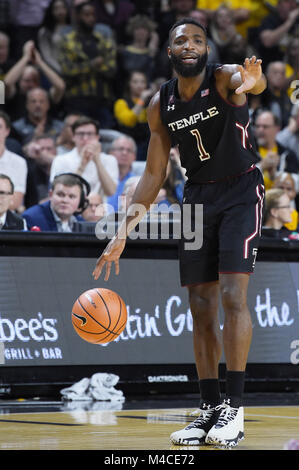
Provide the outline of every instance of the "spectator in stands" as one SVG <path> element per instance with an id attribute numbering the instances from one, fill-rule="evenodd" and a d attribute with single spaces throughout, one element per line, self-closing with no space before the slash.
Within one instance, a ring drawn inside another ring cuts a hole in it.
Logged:
<path id="1" fill-rule="evenodd" d="M 126 180 L 121 197 L 121 203 L 122 203 L 120 212 L 126 212 L 131 203 L 134 193 L 139 182 L 141 177 L 139 176 L 132 176 Z"/>
<path id="2" fill-rule="evenodd" d="M 73 149 L 75 145 L 74 143 L 73 136 L 72 126 L 76 120 L 80 118 L 81 114 L 77 113 L 73 113 L 67 115 L 64 120 L 64 124 L 63 128 L 58 136 L 56 141 L 57 151 L 57 155 L 67 153 Z"/>
<path id="3" fill-rule="evenodd" d="M 10 9 L 11 33 L 13 52 L 13 56 L 18 60 L 23 46 L 28 40 L 37 41 L 37 35 L 46 10 L 51 0 L 41 0 L 37 1 L 29 0 L 26 1 L 22 0 L 10 0 Z"/>
<path id="4" fill-rule="evenodd" d="M 14 62 L 13 61 L 10 57 L 10 39 L 8 35 L 1 31 L 0 32 L 0 80 L 3 81 L 8 70 L 12 67 Z"/>
<path id="5" fill-rule="evenodd" d="M 284 172 L 279 174 L 275 180 L 272 188 L 280 189 L 284 190 L 287 195 L 288 195 L 292 209 L 292 213 L 291 215 L 292 219 L 291 222 L 284 224 L 289 230 L 299 232 L 299 221 L 298 212 L 296 204 L 296 185 L 295 176 L 297 176 L 296 180 L 298 181 L 298 175 L 293 175 L 289 173 Z"/>
<path id="6" fill-rule="evenodd" d="M 141 176 L 132 176 L 126 180 L 120 199 L 120 204 L 118 212 L 125 212 L 128 208 L 131 203 L 134 193 L 141 178 Z M 167 198 L 167 192 L 165 188 L 161 188 L 150 210 L 152 211 L 156 210 L 158 205 L 163 205 L 163 209 L 166 206 L 170 206 L 171 202 Z"/>
<path id="7" fill-rule="evenodd" d="M 56 155 L 56 149 L 55 138 L 51 135 L 43 134 L 33 138 L 25 147 L 25 154 L 27 158 L 28 169 L 27 188 L 25 200 L 25 206 L 29 207 L 35 204 L 43 202 L 48 198 L 49 188 L 50 172 L 52 163 Z"/>
<path id="8" fill-rule="evenodd" d="M 261 159 L 259 166 L 264 175 L 265 187 L 266 190 L 272 188 L 273 184 L 278 172 L 284 172 L 282 171 L 298 174 L 299 172 L 299 166 L 296 155 L 290 150 L 282 146 L 277 142 L 276 137 L 280 129 L 280 124 L 276 116 L 270 111 L 265 110 L 259 113 L 256 118 L 255 123 L 254 130 L 259 152 Z"/>
<path id="9" fill-rule="evenodd" d="M 91 2 L 86 1 L 81 3 L 76 7 L 77 21 L 76 28 L 64 36 L 60 44 L 59 61 L 64 79 L 66 84 L 65 101 L 65 107 L 68 114 L 74 112 L 79 112 L 100 121 L 102 128 L 112 128 L 114 124 L 113 116 L 111 111 L 113 98 L 112 91 L 112 86 L 116 71 L 116 47 L 114 42 L 106 37 L 95 29 L 96 20 L 94 7 Z"/>
<path id="10" fill-rule="evenodd" d="M 82 212 L 82 216 L 86 222 L 96 222 L 103 218 L 105 214 L 105 206 L 104 206 L 102 197 L 99 194 L 95 193 L 90 193 L 87 198 L 88 200 L 88 205 L 86 209 Z"/>
<path id="11" fill-rule="evenodd" d="M 299 9 L 296 0 L 279 0 L 276 9 L 264 18 L 258 32 L 256 41 L 254 45 L 258 51 L 259 56 L 263 58 L 263 67 L 265 68 L 270 62 L 277 61 L 283 61 L 287 44 L 289 40 L 289 38 L 296 35 L 298 26 L 297 20 L 299 16 Z"/>
<path id="12" fill-rule="evenodd" d="M 6 109 L 12 120 L 19 119 L 23 115 L 26 104 L 26 93 L 36 87 L 41 87 L 42 77 L 46 78 L 49 84 L 49 95 L 51 104 L 56 105 L 60 103 L 64 95 L 65 88 L 65 84 L 63 80 L 52 68 L 47 65 L 35 47 L 33 41 L 28 41 L 23 48 L 23 54 L 19 61 L 15 63 L 13 67 L 9 70 L 5 76 L 4 81 L 6 89 Z"/>
<path id="13" fill-rule="evenodd" d="M 267 67 L 265 74 L 267 79 L 267 87 L 261 95 L 261 105 L 262 107 L 270 110 L 277 117 L 280 122 L 282 127 L 287 126 L 291 109 L 291 102 L 287 93 L 287 87 L 285 74 L 286 72 L 286 67 L 285 63 L 278 61 L 270 63 Z"/>
<path id="14" fill-rule="evenodd" d="M 14 185 L 14 191 L 12 201 L 10 208 L 12 210 L 22 210 L 23 201 L 26 190 L 26 185 L 28 169 L 24 158 L 10 151 L 6 147 L 6 140 L 9 135 L 11 126 L 10 120 L 8 115 L 2 111 L 0 111 L 0 173 L 4 174 L 10 177 Z"/>
<path id="15" fill-rule="evenodd" d="M 277 135 L 277 142 L 283 146 L 287 147 L 295 153 L 297 157 L 299 163 L 299 103 L 295 103 L 291 110 L 291 116 L 288 125 L 281 129 Z"/>
<path id="16" fill-rule="evenodd" d="M 67 153 L 62 155 L 58 155 L 54 160 L 51 168 L 50 181 L 52 181 L 56 175 L 66 172 L 72 172 L 80 175 L 87 180 L 91 187 L 91 192 L 95 192 L 100 194 L 104 197 L 113 195 L 116 191 L 119 173 L 117 161 L 114 156 L 106 154 L 101 151 L 99 128 L 98 122 L 88 117 L 83 116 L 77 120 L 72 126 L 73 138 L 75 145 L 74 149 Z"/>
<path id="17" fill-rule="evenodd" d="M 19 137 L 20 141 L 23 145 L 29 142 L 35 136 L 46 133 L 56 136 L 60 133 L 63 127 L 63 122 L 59 120 L 52 118 L 49 112 L 50 108 L 50 100 L 47 91 L 42 88 L 34 88 L 27 93 L 25 116 L 13 122 L 14 129 Z"/>
<path id="18" fill-rule="evenodd" d="M 10 28 L 11 24 L 10 13 L 10 9 L 9 4 L 10 0 L 1 0 L 0 3 L 0 30 L 4 32 L 9 33 Z"/>
<path id="19" fill-rule="evenodd" d="M 232 11 L 232 15 L 238 31 L 243 37 L 248 39 L 248 29 L 254 29 L 260 25 L 265 16 L 269 15 L 269 10 L 274 8 L 279 0 L 269 0 L 266 2 L 259 0 L 230 0 L 223 2 L 223 0 L 197 0 L 198 8 L 204 9 L 209 16 L 211 18 L 215 10 L 224 4 L 230 7 Z"/>
<path id="20" fill-rule="evenodd" d="M 123 45 L 119 49 L 119 72 L 127 79 L 134 70 L 142 71 L 146 76 L 148 80 L 153 80 L 155 69 L 155 59 L 157 55 L 159 43 L 159 37 L 156 31 L 156 25 L 147 15 L 136 15 L 129 20 L 127 27 L 127 33 L 130 38 L 130 41 L 128 45 Z"/>
<path id="21" fill-rule="evenodd" d="M 277 238 L 289 238 L 292 232 L 285 228 L 284 224 L 291 222 L 291 217 L 292 209 L 289 198 L 285 191 L 281 189 L 271 189 L 266 191 L 265 200 L 265 208 L 264 221 L 262 229 L 262 236 L 266 237 Z"/>
<path id="22" fill-rule="evenodd" d="M 135 70 L 130 74 L 123 97 L 117 100 L 114 105 L 114 113 L 117 123 L 117 127 L 119 131 L 124 133 L 133 137 L 137 145 L 137 160 L 145 160 L 149 138 L 149 129 L 147 121 L 147 113 L 146 109 L 152 96 L 154 95 L 155 91 L 154 87 L 149 87 L 146 75 L 142 72 Z"/>
<path id="23" fill-rule="evenodd" d="M 248 20 L 249 14 L 250 3 L 253 0 L 228 0 L 227 2 L 223 2 L 223 0 L 197 0 L 197 6 L 200 7 L 206 11 L 210 18 L 213 16 L 213 11 L 217 10 L 221 6 L 224 4 L 229 6 L 232 10 L 232 14 L 235 22 L 237 23 Z"/>
<path id="24" fill-rule="evenodd" d="M 53 182 L 52 187 L 49 192 L 49 200 L 41 204 L 35 205 L 26 210 L 23 214 L 29 230 L 33 230 L 63 232 L 72 232 L 74 222 L 79 221 L 84 221 L 83 217 L 79 214 L 86 206 L 85 201 L 87 194 L 86 186 L 78 175 L 60 175 L 55 178 Z"/>
<path id="25" fill-rule="evenodd" d="M 118 198 L 122 195 L 125 184 L 127 180 L 135 175 L 132 169 L 132 164 L 136 159 L 137 151 L 137 147 L 135 142 L 133 138 L 124 135 L 124 136 L 115 139 L 113 142 L 109 153 L 115 157 L 118 163 L 119 175 L 117 188 L 115 193 L 107 199 L 107 203 L 113 207 L 114 211 L 118 211 Z"/>
<path id="26" fill-rule="evenodd" d="M 170 151 L 170 157 L 168 163 L 166 177 L 163 187 L 166 191 L 165 197 L 170 204 L 177 203 L 182 203 L 184 187 L 186 179 L 185 175 L 185 171 L 182 167 L 180 161 L 179 152 L 177 147 L 172 147 Z"/>
<path id="27" fill-rule="evenodd" d="M 10 209 L 13 203 L 14 187 L 12 180 L 8 176 L 4 174 L 0 174 L 0 230 L 18 230 L 22 231 L 27 229 L 27 225 L 24 219 L 20 216 Z"/>
<path id="28" fill-rule="evenodd" d="M 205 27 L 208 32 L 209 30 L 209 18 L 207 13 L 205 10 L 198 8 L 199 9 L 195 9 L 190 12 L 189 17 L 193 18 L 198 21 Z M 219 55 L 218 48 L 214 41 L 208 36 L 207 40 L 210 49 L 208 57 L 208 62 L 214 62 L 219 63 L 220 61 Z"/>
<path id="29" fill-rule="evenodd" d="M 252 51 L 249 51 L 246 39 L 242 35 L 237 32 L 232 9 L 228 8 L 224 3 L 213 14 L 210 25 L 210 29 L 211 37 L 218 50 L 220 61 L 222 63 L 243 63 L 245 58 L 252 55 Z"/>
<path id="30" fill-rule="evenodd" d="M 62 71 L 58 60 L 59 50 L 58 45 L 61 40 L 63 34 L 72 28 L 69 6 L 69 2 L 65 0 L 52 0 L 46 11 L 40 28 L 38 32 L 38 47 L 44 61 L 54 70 L 59 73 Z"/>
<path id="31" fill-rule="evenodd" d="M 294 89 L 289 87 L 293 80 L 299 80 L 299 37 L 297 36 L 292 38 L 288 46 L 285 57 L 285 62 L 286 66 L 285 70 L 286 80 L 286 88 L 288 88 L 287 92 L 289 97 L 293 93 Z"/>
<path id="32" fill-rule="evenodd" d="M 96 19 L 97 23 L 102 23 L 110 26 L 113 31 L 115 35 L 117 44 L 124 44 L 127 42 L 127 38 L 125 30 L 127 24 L 134 12 L 135 6 L 131 1 L 127 0 L 102 0 L 101 2 L 94 0 L 93 2 L 95 9 L 96 15 Z"/>
<path id="33" fill-rule="evenodd" d="M 197 5 L 197 0 L 169 0 L 169 9 L 163 12 L 159 12 L 155 19 L 158 24 L 158 33 L 160 41 L 161 46 L 165 44 L 168 39 L 168 34 L 171 27 L 175 22 L 190 15 L 191 11 L 195 9 Z"/>

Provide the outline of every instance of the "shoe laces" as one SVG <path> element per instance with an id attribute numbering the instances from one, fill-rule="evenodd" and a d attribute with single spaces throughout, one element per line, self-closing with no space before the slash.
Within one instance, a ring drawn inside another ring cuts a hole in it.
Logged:
<path id="1" fill-rule="evenodd" d="M 214 409 L 218 411 L 221 410 L 220 414 L 217 421 L 217 427 L 222 427 L 228 424 L 228 422 L 233 420 L 236 416 L 238 412 L 238 408 L 234 408 L 230 406 L 230 399 L 226 399 L 228 400 L 225 400 L 219 405 Z"/>
<path id="2" fill-rule="evenodd" d="M 187 429 L 196 428 L 201 426 L 207 422 L 211 417 L 215 409 L 215 408 L 210 405 L 203 404 L 202 408 L 199 409 L 200 415 L 189 425 L 185 428 Z"/>

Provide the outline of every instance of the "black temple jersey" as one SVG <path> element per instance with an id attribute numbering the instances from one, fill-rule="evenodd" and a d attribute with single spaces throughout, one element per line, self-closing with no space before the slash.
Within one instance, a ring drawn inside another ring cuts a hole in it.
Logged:
<path id="1" fill-rule="evenodd" d="M 160 106 L 162 123 L 167 127 L 173 146 L 178 144 L 179 148 L 182 166 L 186 169 L 186 176 L 190 182 L 203 183 L 213 181 L 240 174 L 246 171 L 260 160 L 256 150 L 255 143 L 249 121 L 248 102 L 240 106 L 232 104 L 222 98 L 216 88 L 216 81 L 213 73 L 219 65 L 215 64 L 207 64 L 205 77 L 201 86 L 190 101 L 186 102 L 179 99 L 176 77 L 163 84 L 160 91 Z"/>

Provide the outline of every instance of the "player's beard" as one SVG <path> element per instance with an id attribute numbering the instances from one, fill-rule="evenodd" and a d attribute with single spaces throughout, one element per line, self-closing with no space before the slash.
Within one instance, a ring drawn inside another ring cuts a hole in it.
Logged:
<path id="1" fill-rule="evenodd" d="M 174 69 L 177 73 L 179 75 L 183 77 L 194 77 L 200 74 L 206 66 L 208 58 L 208 54 L 206 51 L 203 55 L 199 56 L 195 64 L 184 64 L 180 58 L 172 53 L 170 55 L 170 60 L 172 64 Z"/>

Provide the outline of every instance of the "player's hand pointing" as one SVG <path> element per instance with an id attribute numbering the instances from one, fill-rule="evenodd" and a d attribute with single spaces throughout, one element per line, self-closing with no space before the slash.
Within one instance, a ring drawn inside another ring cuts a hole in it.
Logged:
<path id="1" fill-rule="evenodd" d="M 119 273 L 119 259 L 125 247 L 126 239 L 122 239 L 114 237 L 108 244 L 100 257 L 98 258 L 93 274 L 94 279 L 97 280 L 101 274 L 102 270 L 106 263 L 106 271 L 104 280 L 107 281 L 109 278 L 111 270 L 111 266 L 114 261 L 115 265 L 115 274 L 118 275 Z"/>
<path id="2" fill-rule="evenodd" d="M 262 60 L 257 58 L 253 55 L 250 59 L 246 58 L 244 62 L 244 66 L 239 66 L 239 71 L 241 75 L 242 84 L 235 90 L 236 94 L 246 93 L 252 89 L 260 78 L 262 74 L 262 70 L 261 66 Z"/>

